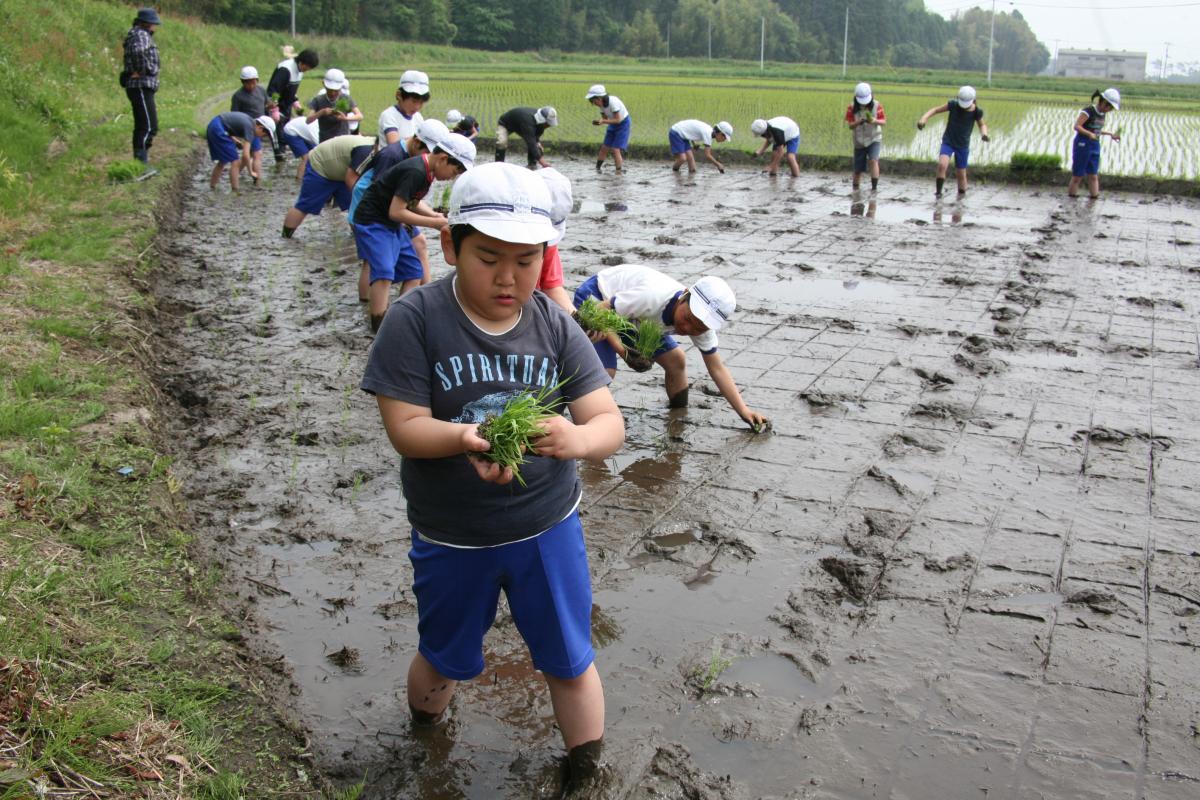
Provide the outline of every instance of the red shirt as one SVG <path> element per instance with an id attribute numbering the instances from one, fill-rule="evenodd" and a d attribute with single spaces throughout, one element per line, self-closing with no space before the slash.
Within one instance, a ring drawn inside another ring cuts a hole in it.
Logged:
<path id="1" fill-rule="evenodd" d="M 562 264 L 557 245 L 550 245 L 545 248 L 542 269 L 535 289 L 544 290 L 563 286 L 563 273 Z"/>
<path id="2" fill-rule="evenodd" d="M 875 119 L 878 121 L 886 122 L 886 116 L 882 104 L 875 100 Z M 847 123 L 856 121 L 855 120 L 854 104 L 852 103 L 848 106 L 845 118 Z"/>

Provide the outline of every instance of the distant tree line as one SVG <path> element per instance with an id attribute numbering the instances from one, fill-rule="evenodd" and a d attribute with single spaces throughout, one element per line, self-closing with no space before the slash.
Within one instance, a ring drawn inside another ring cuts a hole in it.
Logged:
<path id="1" fill-rule="evenodd" d="M 758 59 L 763 19 L 766 27 L 765 55 L 770 61 L 824 63 L 841 61 L 847 4 L 825 0 L 296 0 L 298 32 L 418 41 L 490 50 L 592 52 L 631 56 L 677 56 Z M 850 63 L 985 71 L 987 65 L 991 12 L 975 7 L 948 20 L 925 9 L 923 0 L 850 0 L 849 53 Z M 290 26 L 291 0 L 162 0 L 161 7 L 233 25 L 285 30 Z M 993 67 L 996 71 L 1034 73 L 1045 69 L 1050 55 L 1018 11 L 996 15 Z"/>

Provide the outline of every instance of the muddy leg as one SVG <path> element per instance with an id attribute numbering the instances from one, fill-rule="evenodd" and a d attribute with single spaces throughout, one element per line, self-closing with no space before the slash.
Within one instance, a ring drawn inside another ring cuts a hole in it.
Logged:
<path id="1" fill-rule="evenodd" d="M 696 164 L 694 154 L 692 150 L 688 150 L 685 154 L 686 160 L 688 165 L 688 169 L 689 173 L 696 173 Z"/>
<path id="2" fill-rule="evenodd" d="M 358 297 L 360 302 L 367 302 L 369 299 L 369 289 L 370 285 L 369 272 L 369 264 L 366 260 L 360 262 L 360 272 L 358 280 Z"/>
<path id="3" fill-rule="evenodd" d="M 300 211 L 298 208 L 292 207 L 285 216 L 283 224 L 283 236 L 290 239 L 292 234 L 298 228 L 306 216 L 305 212 Z"/>
<path id="4" fill-rule="evenodd" d="M 597 157 L 596 170 L 600 171 L 604 162 L 607 158 L 610 149 L 606 145 L 601 145 Z"/>
<path id="5" fill-rule="evenodd" d="M 614 160 L 615 170 L 619 172 L 623 171 L 623 152 L 619 147 L 612 150 Z"/>
<path id="6" fill-rule="evenodd" d="M 945 181 L 949 166 L 949 156 L 941 155 L 939 157 L 936 176 L 936 194 L 940 196 L 943 190 L 943 186 Z"/>
<path id="7" fill-rule="evenodd" d="M 377 329 L 376 318 L 381 321 L 388 308 L 390 298 L 391 280 L 379 279 L 370 283 L 368 298 L 368 312 L 371 317 L 373 330 Z"/>
<path id="8" fill-rule="evenodd" d="M 441 676 L 436 670 L 419 652 L 413 659 L 409 667 L 406 690 L 408 702 L 413 715 L 413 722 L 418 725 L 429 725 L 438 723 L 449 704 L 458 682 Z"/>
<path id="9" fill-rule="evenodd" d="M 603 751 L 603 739 L 598 739 L 575 746 L 568 751 L 566 767 L 567 772 L 562 797 L 569 798 L 592 795 L 583 793 L 596 785 L 602 776 L 601 765 L 601 758 Z"/>
<path id="10" fill-rule="evenodd" d="M 801 173 L 796 155 L 789 153 L 787 157 L 790 172 L 793 177 L 799 177 Z"/>
<path id="11" fill-rule="evenodd" d="M 670 408 L 680 408 L 687 407 L 688 401 L 688 381 L 686 371 L 686 360 L 682 347 L 677 347 L 657 356 L 655 360 L 665 371 L 664 384 Z"/>
<path id="12" fill-rule="evenodd" d="M 1072 176 L 1068 185 L 1068 197 L 1078 197 L 1078 190 L 1083 178 L 1076 176 Z"/>
<path id="13" fill-rule="evenodd" d="M 1088 175 L 1088 183 L 1090 196 L 1094 199 L 1099 197 L 1100 193 L 1098 174 L 1097 175 Z"/>
<path id="14" fill-rule="evenodd" d="M 960 169 L 956 168 L 956 176 L 958 191 L 959 194 L 966 193 L 968 186 L 968 173 L 967 169 Z"/>
<path id="15" fill-rule="evenodd" d="M 686 155 L 681 153 L 675 156 L 672 166 L 672 171 L 678 172 L 686 159 Z"/>
<path id="16" fill-rule="evenodd" d="M 216 189 L 221 176 L 224 170 L 225 165 L 219 162 L 214 163 L 212 172 L 210 178 L 210 188 L 215 190 Z"/>
<path id="17" fill-rule="evenodd" d="M 569 679 L 559 678 L 546 674 L 545 678 L 549 687 L 556 720 L 562 733 L 565 744 L 569 751 L 577 747 L 600 739 L 603 735 L 605 710 L 602 682 L 593 663 L 586 671 L 577 677 Z"/>
<path id="18" fill-rule="evenodd" d="M 431 269 L 428 254 L 428 246 L 426 238 L 422 232 L 419 232 L 411 239 L 414 250 L 421 262 L 423 270 L 423 276 L 420 282 L 420 286 L 429 283 L 431 279 Z"/>

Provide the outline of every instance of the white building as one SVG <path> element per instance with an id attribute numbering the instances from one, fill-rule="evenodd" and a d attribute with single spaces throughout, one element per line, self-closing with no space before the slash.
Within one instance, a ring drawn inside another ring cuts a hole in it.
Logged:
<path id="1" fill-rule="evenodd" d="M 1115 80 L 1144 80 L 1146 73 L 1147 54 L 1143 52 L 1063 49 L 1058 52 L 1053 72 L 1055 76 L 1070 77 L 1088 77 Z"/>

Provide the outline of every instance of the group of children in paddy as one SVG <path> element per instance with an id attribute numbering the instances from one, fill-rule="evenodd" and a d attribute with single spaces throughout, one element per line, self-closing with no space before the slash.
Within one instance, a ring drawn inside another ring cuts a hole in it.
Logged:
<path id="1" fill-rule="evenodd" d="M 703 276 L 689 287 L 652 268 L 628 263 L 603 269 L 567 295 L 558 248 L 572 204 L 571 182 L 546 162 L 539 136 L 559 118 L 552 107 L 512 109 L 498 120 L 496 163 L 476 165 L 477 121 L 456 113 L 447 124 L 420 115 L 430 96 L 428 76 L 413 69 L 402 74 L 395 104 L 380 114 L 377 138 L 354 135 L 349 126 L 363 117 L 338 71 L 328 70 L 322 93 L 303 109 L 292 94 L 272 93 L 273 108 L 244 119 L 219 114 L 209 126 L 209 144 L 218 166 L 231 165 L 231 182 L 243 165 L 257 175 L 252 139 L 276 139 L 305 160 L 299 196 L 285 218 L 282 235 L 291 237 L 307 214 L 318 214 L 331 201 L 348 214 L 363 267 L 359 288 L 376 332 L 361 387 L 375 396 L 388 439 L 402 457 L 401 480 L 408 510 L 419 637 L 418 652 L 409 666 L 406 689 L 414 725 L 437 725 L 443 720 L 457 683 L 483 672 L 483 637 L 493 621 L 501 588 L 535 665 L 545 676 L 567 752 L 569 784 L 576 787 L 594 774 L 604 734 L 604 698 L 590 635 L 591 589 L 578 507 L 581 491 L 574 460 L 606 458 L 624 442 L 623 418 L 607 387 L 632 342 L 625 331 L 586 331 L 571 317 L 587 303 L 636 320 L 656 320 L 666 332 L 651 357 L 664 369 L 668 406 L 688 406 L 686 359 L 671 334 L 690 336 L 720 392 L 741 419 L 758 432 L 770 421 L 747 405 L 718 352 L 718 334 L 731 320 L 737 304 L 732 288 L 718 276 Z M 859 84 L 845 117 L 855 143 L 854 185 L 868 172 L 875 189 L 885 113 L 867 84 Z M 969 136 L 975 125 L 988 132 L 969 86 L 957 98 L 922 115 L 920 127 L 938 112 L 951 114 L 939 157 L 939 192 L 951 157 L 965 191 Z M 722 172 L 711 145 L 733 137 L 730 123 L 682 120 L 668 132 L 676 169 L 695 170 L 696 146 Z M 586 93 L 606 131 L 595 167 L 602 168 L 609 153 L 622 170 L 632 122 L 623 103 L 598 84 Z M 1095 175 L 1105 113 L 1120 104 L 1114 89 L 1078 116 L 1077 175 Z M 784 162 L 795 176 L 800 132 L 793 120 L 778 116 L 750 124 L 772 156 L 766 171 L 773 175 Z M 497 420 L 517 405 L 525 410 L 517 453 L 538 456 L 520 462 L 498 461 Z M 423 228 L 435 230 L 452 275 L 432 283 Z M 504 162 L 510 134 L 526 140 L 528 170 Z M 426 198 L 435 180 L 454 181 L 444 210 L 435 209 Z M 291 80 L 317 64 L 314 53 L 276 71 Z M 401 299 L 391 304 L 391 284 L 402 285 Z"/>

